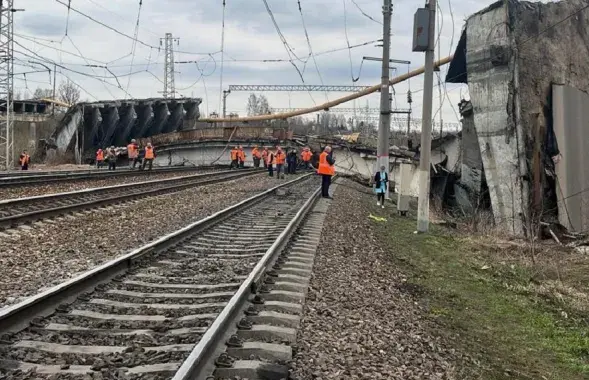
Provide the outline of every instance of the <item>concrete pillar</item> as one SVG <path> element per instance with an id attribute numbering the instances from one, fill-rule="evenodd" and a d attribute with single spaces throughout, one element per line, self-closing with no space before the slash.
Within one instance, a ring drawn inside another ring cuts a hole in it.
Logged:
<path id="1" fill-rule="evenodd" d="M 104 108 L 103 115 L 103 121 L 101 125 L 102 133 L 101 146 L 109 146 L 113 144 L 113 136 L 117 125 L 119 120 L 118 108 L 115 106 L 110 106 Z"/>
<path id="2" fill-rule="evenodd" d="M 131 134 L 131 138 L 140 138 L 145 136 L 146 131 L 148 131 L 153 121 L 154 117 L 154 113 L 151 104 L 144 104 L 136 107 L 137 113 L 137 121 L 133 129 Z"/>
<path id="3" fill-rule="evenodd" d="M 93 105 L 89 110 L 88 118 L 89 120 L 89 126 L 85 134 L 85 146 L 97 146 L 100 144 L 99 135 L 99 127 L 101 124 L 103 119 L 99 108 Z"/>
<path id="4" fill-rule="evenodd" d="M 115 144 L 119 146 L 125 146 L 129 142 L 131 138 L 129 137 L 132 129 L 137 119 L 137 114 L 135 110 L 134 104 L 127 104 L 120 107 L 119 110 L 120 120 L 115 132 Z"/>
<path id="5" fill-rule="evenodd" d="M 186 114 L 183 104 L 179 103 L 173 104 L 174 103 L 167 105 L 170 110 L 171 114 L 168 120 L 161 133 L 167 133 L 174 132 L 178 130 L 182 129 L 182 125 L 184 117 Z"/>
<path id="6" fill-rule="evenodd" d="M 201 100 L 198 100 L 194 101 L 189 101 L 185 103 L 184 104 L 184 108 L 186 112 L 185 119 L 186 120 L 194 120 L 200 118 L 200 112 L 199 107 L 202 102 Z"/>
<path id="7" fill-rule="evenodd" d="M 147 131 L 147 136 L 151 136 L 159 134 L 162 130 L 167 122 L 170 115 L 170 112 L 168 106 L 168 102 L 164 102 L 158 103 L 154 108 L 154 120 L 151 126 Z"/>
<path id="8" fill-rule="evenodd" d="M 35 152 L 37 139 L 36 128 L 36 123 L 32 121 L 29 125 L 29 137 L 27 150 L 28 150 L 30 155 L 33 156 Z"/>

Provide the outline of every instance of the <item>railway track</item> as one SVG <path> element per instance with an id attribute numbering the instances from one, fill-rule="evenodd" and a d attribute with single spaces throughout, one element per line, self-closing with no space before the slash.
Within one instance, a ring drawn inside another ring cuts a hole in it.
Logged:
<path id="1" fill-rule="evenodd" d="M 20 224 L 90 208 L 119 203 L 148 196 L 153 196 L 182 190 L 190 187 L 207 185 L 239 178 L 260 173 L 259 170 L 246 169 L 238 171 L 223 171 L 148 181 L 68 192 L 21 198 L 10 199 L 0 201 L 0 228 L 10 228 Z"/>
<path id="2" fill-rule="evenodd" d="M 218 166 L 179 166 L 175 167 L 155 167 L 150 171 L 122 169 L 111 171 L 105 169 L 99 170 L 84 170 L 62 171 L 30 172 L 25 171 L 0 173 L 0 188 L 23 186 L 50 183 L 108 178 L 130 175 L 148 175 L 152 173 L 196 172 L 205 170 L 226 169 L 226 167 Z"/>
<path id="3" fill-rule="evenodd" d="M 317 177 L 310 175 L 286 183 L 250 198 L 54 288 L 0 312 L 0 378 L 13 379 L 205 379 L 214 373 L 214 379 L 233 375 L 231 367 L 239 373 L 249 373 L 251 380 L 258 379 L 262 370 L 284 371 L 285 366 L 270 361 L 279 358 L 288 359 L 289 347 L 260 341 L 292 341 L 292 328 L 280 327 L 281 322 L 292 327 L 296 318 L 295 313 L 301 309 L 299 293 L 305 286 L 297 282 L 305 273 L 310 275 L 310 254 L 306 253 L 319 238 L 317 227 L 324 210 L 304 221 L 319 195 Z M 248 304 L 264 302 L 264 308 L 275 311 L 258 312 Z M 223 353 L 225 339 L 229 339 L 230 353 Z M 253 319 L 241 319 L 243 310 Z M 252 320 L 267 325 L 252 326 Z M 266 286 L 275 286 L 275 290 L 269 292 Z M 234 360 L 241 355 L 249 360 Z M 239 332 L 234 332 L 234 326 L 239 326 Z"/>

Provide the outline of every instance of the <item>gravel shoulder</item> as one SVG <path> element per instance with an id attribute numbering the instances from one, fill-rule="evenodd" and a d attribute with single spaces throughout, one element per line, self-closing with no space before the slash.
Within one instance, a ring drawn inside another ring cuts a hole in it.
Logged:
<path id="1" fill-rule="evenodd" d="M 46 184 L 24 185 L 26 186 L 0 188 L 0 200 L 28 197 L 87 189 L 92 188 L 96 188 L 154 180 L 160 180 L 168 178 L 181 177 L 190 175 L 201 174 L 212 172 L 212 170 L 204 170 L 202 171 L 181 172 L 167 173 L 135 174 L 130 174 L 126 176 L 119 176 L 107 178 L 99 178 L 93 179 L 58 182 L 51 182 Z"/>
<path id="2" fill-rule="evenodd" d="M 448 340 L 434 333 L 436 326 L 429 319 L 426 307 L 419 302 L 416 294 L 417 290 L 407 283 L 407 275 L 398 269 L 391 258 L 389 247 L 383 244 L 378 235 L 377 222 L 369 218 L 370 214 L 387 217 L 393 210 L 382 210 L 376 207 L 376 200 L 368 189 L 345 180 L 336 190 L 335 198 L 327 214 L 317 255 L 296 349 L 295 359 L 292 365 L 291 377 L 298 380 L 317 379 L 458 379 L 460 363 L 465 359 Z"/>
<path id="3" fill-rule="evenodd" d="M 505 236 L 479 235 L 431 224 L 428 234 L 415 234 L 416 212 L 412 209 L 409 217 L 399 217 L 390 202 L 384 210 L 378 207 L 370 190 L 347 181 L 337 189 L 334 202 L 328 212 L 314 269 L 314 274 L 297 345 L 298 351 L 293 366 L 293 379 L 395 379 L 502 380 L 511 379 L 580 380 L 589 378 L 587 324 L 589 306 L 587 288 L 589 257 L 569 249 L 515 240 L 507 241 Z"/>
<path id="4" fill-rule="evenodd" d="M 23 297 L 33 295 L 41 289 L 49 287 L 158 238 L 188 224 L 201 219 L 282 182 L 276 179 L 260 174 L 232 181 L 189 189 L 179 192 L 135 201 L 102 209 L 96 209 L 80 215 L 61 217 L 52 222 L 47 221 L 35 224 L 32 228 L 22 227 L 10 231 L 10 237 L 5 234 L 0 235 L 0 267 L 2 271 L 0 278 L 0 307 L 16 303 Z"/>

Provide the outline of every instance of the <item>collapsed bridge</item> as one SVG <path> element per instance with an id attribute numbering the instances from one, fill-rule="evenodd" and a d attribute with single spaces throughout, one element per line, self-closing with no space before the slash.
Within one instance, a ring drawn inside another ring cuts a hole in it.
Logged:
<path id="1" fill-rule="evenodd" d="M 63 119 L 50 138 L 49 144 L 59 152 L 73 151 L 81 154 L 88 150 L 112 145 L 125 146 L 131 138 L 141 138 L 163 133 L 174 132 L 190 128 L 200 116 L 199 106 L 202 102 L 202 98 L 181 98 L 177 99 L 155 98 L 145 99 L 120 100 L 78 103 L 68 110 Z"/>

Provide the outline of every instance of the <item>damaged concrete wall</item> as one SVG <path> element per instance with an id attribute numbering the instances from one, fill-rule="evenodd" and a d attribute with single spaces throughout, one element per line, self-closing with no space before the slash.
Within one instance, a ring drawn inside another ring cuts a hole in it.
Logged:
<path id="1" fill-rule="evenodd" d="M 469 90 L 474 112 L 474 122 L 481 152 L 483 164 L 490 195 L 495 222 L 498 228 L 518 235 L 523 233 L 525 209 L 523 205 L 528 203 L 524 198 L 522 170 L 526 168 L 521 168 L 517 132 L 518 126 L 514 104 L 514 72 L 511 51 L 512 43 L 507 25 L 507 11 L 501 1 L 467 19 L 466 31 L 467 37 L 466 61 Z"/>
<path id="2" fill-rule="evenodd" d="M 589 173 L 582 164 L 589 162 L 589 130 L 586 125 L 589 118 L 589 94 L 568 86 L 553 85 L 553 109 L 554 130 L 559 149 L 561 153 L 555 161 L 555 169 L 557 177 L 558 218 L 560 223 L 571 231 L 580 232 L 589 231 Z"/>
<path id="3" fill-rule="evenodd" d="M 587 229 L 587 225 L 576 213 L 582 210 L 578 199 L 571 202 L 578 204 L 574 211 L 565 203 L 559 201 L 557 208 L 547 195 L 556 193 L 558 199 L 562 194 L 558 184 L 563 182 L 571 189 L 577 187 L 567 179 L 560 178 L 558 174 L 576 173 L 580 176 L 573 181 L 582 181 L 583 175 L 579 169 L 579 162 L 573 158 L 581 158 L 583 154 L 576 138 L 584 142 L 586 127 L 582 122 L 587 120 L 584 113 L 587 108 L 581 110 L 583 94 L 577 93 L 572 89 L 560 93 L 573 104 L 565 104 L 564 112 L 570 112 L 584 118 L 580 120 L 567 116 L 565 121 L 570 124 L 565 128 L 578 128 L 575 135 L 561 129 L 555 143 L 551 140 L 553 126 L 556 133 L 556 125 L 553 125 L 553 84 L 570 86 L 583 92 L 589 92 L 589 11 L 578 11 L 587 6 L 586 0 L 569 0 L 550 3 L 510 2 L 510 21 L 518 48 L 518 72 L 521 85 L 519 89 L 522 124 L 526 142 L 526 158 L 531 174 L 532 193 L 534 201 L 533 208 L 542 214 L 542 220 L 554 221 L 554 209 L 558 208 L 558 218 L 562 224 L 578 231 L 582 228 Z M 549 187 L 545 172 L 545 168 L 560 147 L 563 158 L 569 157 L 558 164 L 556 186 Z"/>

